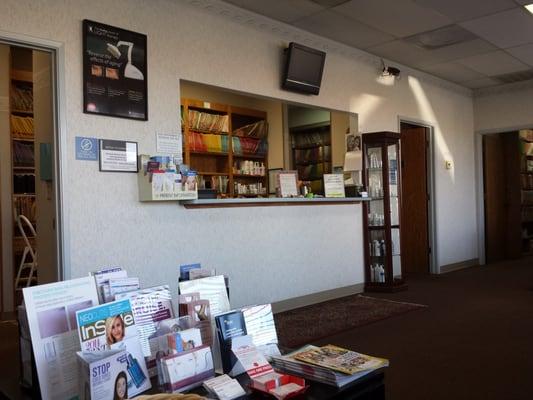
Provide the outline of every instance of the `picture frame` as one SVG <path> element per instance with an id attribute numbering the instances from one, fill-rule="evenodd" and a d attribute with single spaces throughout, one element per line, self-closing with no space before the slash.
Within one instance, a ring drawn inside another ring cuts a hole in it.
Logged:
<path id="1" fill-rule="evenodd" d="M 135 142 L 115 140 L 99 139 L 99 170 L 102 172 L 129 172 L 138 173 L 138 143 Z"/>
<path id="2" fill-rule="evenodd" d="M 276 191 L 278 187 L 278 178 L 277 176 L 279 172 L 283 170 L 283 168 L 276 168 L 272 169 L 269 169 L 268 172 L 269 193 L 270 194 L 276 194 Z"/>
<path id="3" fill-rule="evenodd" d="M 131 119 L 148 121 L 147 74 L 147 35 L 85 19 L 83 25 L 83 113 Z"/>
<path id="4" fill-rule="evenodd" d="M 277 173 L 277 185 L 280 191 L 280 197 L 284 198 L 291 197 L 296 197 L 299 195 L 298 186 L 298 171 L 294 170 L 284 170 Z"/>

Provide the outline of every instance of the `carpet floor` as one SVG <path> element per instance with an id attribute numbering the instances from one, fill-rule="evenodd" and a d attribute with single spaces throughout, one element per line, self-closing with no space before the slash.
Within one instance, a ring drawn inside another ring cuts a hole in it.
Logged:
<path id="1" fill-rule="evenodd" d="M 394 301 L 360 295 L 352 295 L 276 314 L 275 319 L 276 328 L 279 333 L 280 346 L 293 348 L 358 327 L 411 311 L 425 309 L 425 305 Z"/>

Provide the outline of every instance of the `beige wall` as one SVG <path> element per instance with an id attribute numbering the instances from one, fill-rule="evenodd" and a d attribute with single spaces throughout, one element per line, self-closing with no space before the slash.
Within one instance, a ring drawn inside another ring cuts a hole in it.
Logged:
<path id="1" fill-rule="evenodd" d="M 363 282 L 363 261 L 362 209 L 360 205 L 233 208 L 229 209 L 188 210 L 174 203 L 148 204 L 138 202 L 137 176 L 121 173 L 100 173 L 96 162 L 77 161 L 73 150 L 76 136 L 138 141 L 140 153 L 154 153 L 156 131 L 179 132 L 180 79 L 212 85 L 285 101 L 358 114 L 360 131 L 398 130 L 398 117 L 427 122 L 435 128 L 436 254 L 437 264 L 444 265 L 477 258 L 477 237 L 474 164 L 473 107 L 470 90 L 402 66 L 402 79 L 387 87 L 378 80 L 379 59 L 362 52 L 235 8 L 217 0 L 121 0 L 109 1 L 5 0 L 0 3 L 0 26 L 2 31 L 52 40 L 63 45 L 64 93 L 65 152 L 63 159 L 65 205 L 69 232 L 65 246 L 70 261 L 66 267 L 66 276 L 78 277 L 103 266 L 119 265 L 127 269 L 131 276 L 139 276 L 145 286 L 167 283 L 176 291 L 176 270 L 181 263 L 200 262 L 230 276 L 233 306 L 276 301 Z M 84 18 L 146 34 L 148 38 L 148 98 L 149 120 L 145 122 L 83 114 L 82 109 L 82 22 Z M 282 91 L 280 80 L 282 50 L 291 40 L 327 51 L 326 64 L 319 97 Z M 446 170 L 443 160 L 453 160 L 453 170 Z"/>

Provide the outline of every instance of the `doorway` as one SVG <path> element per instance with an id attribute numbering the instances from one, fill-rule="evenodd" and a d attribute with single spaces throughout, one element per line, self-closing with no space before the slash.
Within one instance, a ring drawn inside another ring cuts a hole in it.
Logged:
<path id="1" fill-rule="evenodd" d="M 55 150 L 56 137 L 54 71 L 53 52 L 17 44 L 0 42 L 0 97 L 7 100 L 5 106 L 0 109 L 0 208 L 1 228 L 0 241 L 1 311 L 2 319 L 10 318 L 18 305 L 22 302 L 22 289 L 27 286 L 58 281 L 60 277 L 58 265 L 57 202 L 57 180 Z"/>
<path id="2" fill-rule="evenodd" d="M 401 210 L 401 247 L 403 271 L 407 274 L 431 272 L 430 258 L 431 250 L 429 231 L 429 209 L 430 195 L 428 174 L 430 139 L 430 127 L 401 121 L 400 125 L 401 141 L 401 167 L 402 187 Z"/>

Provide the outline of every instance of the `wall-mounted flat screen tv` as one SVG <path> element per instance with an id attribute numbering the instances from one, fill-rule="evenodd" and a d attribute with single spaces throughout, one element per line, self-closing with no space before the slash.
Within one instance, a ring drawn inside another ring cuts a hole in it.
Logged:
<path id="1" fill-rule="evenodd" d="M 287 90 L 303 93 L 318 95 L 320 88 L 325 60 L 326 53 L 297 43 L 291 42 L 285 52 L 285 67 L 282 79 L 282 87 Z"/>

